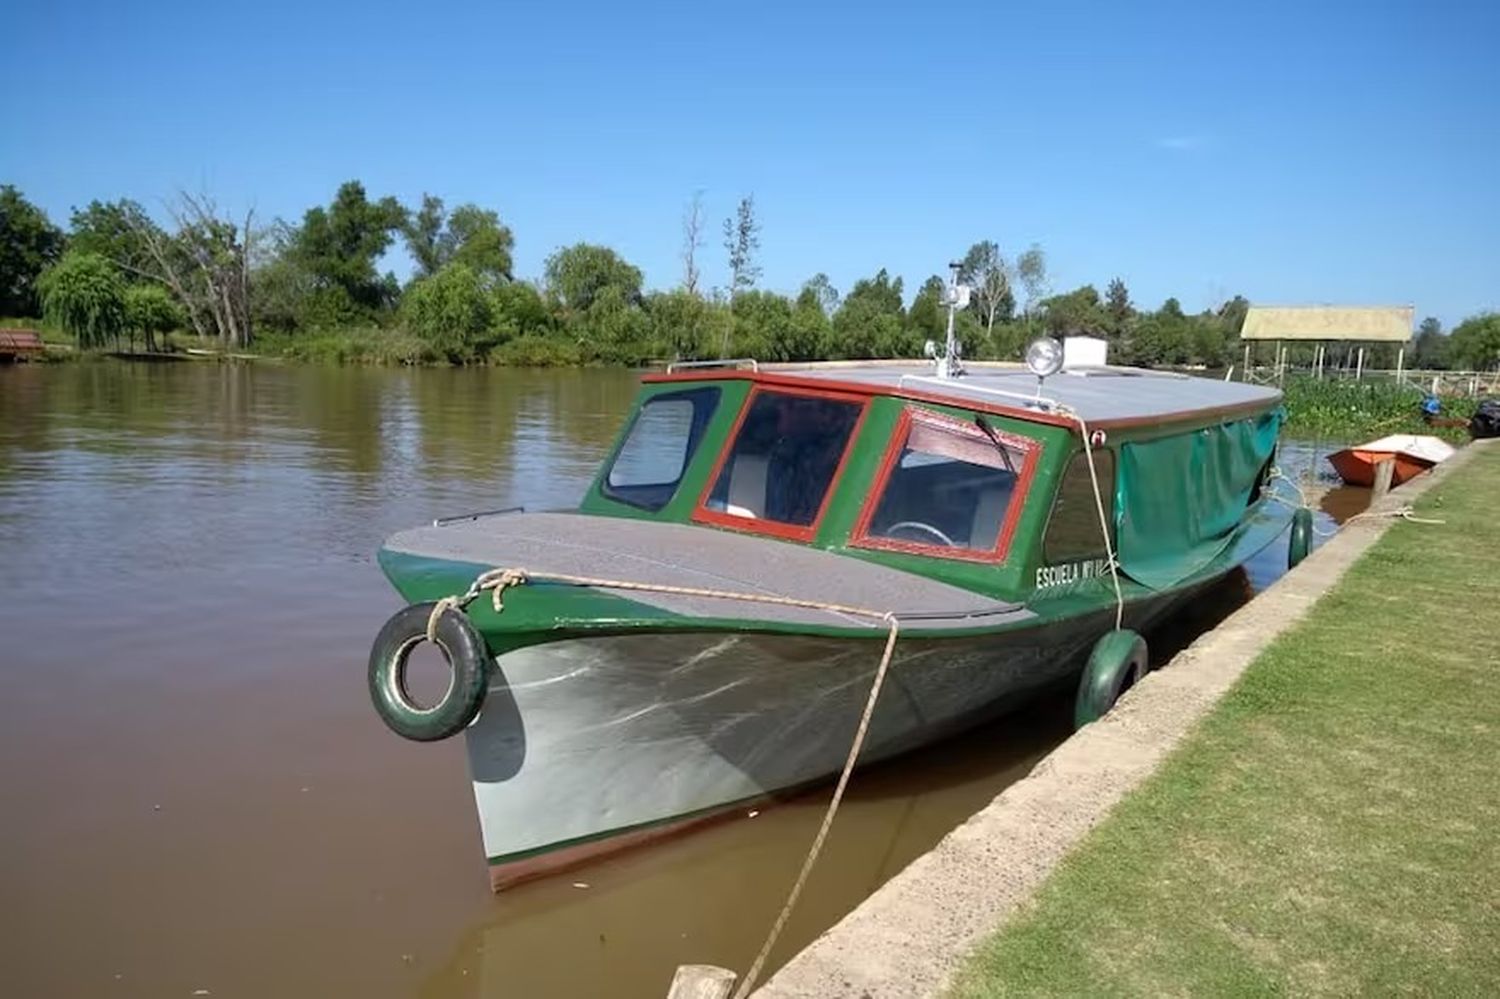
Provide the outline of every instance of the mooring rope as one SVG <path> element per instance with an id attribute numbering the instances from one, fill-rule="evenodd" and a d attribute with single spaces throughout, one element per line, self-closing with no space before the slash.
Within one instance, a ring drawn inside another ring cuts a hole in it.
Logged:
<path id="1" fill-rule="evenodd" d="M 1280 503 L 1294 510 L 1305 509 L 1312 513 L 1313 509 L 1300 485 L 1282 472 L 1279 466 L 1273 465 L 1266 476 L 1266 488 L 1263 492 L 1265 497 L 1274 502 Z M 1270 486 L 1277 481 L 1285 482 L 1298 495 L 1296 503 L 1271 491 Z M 1321 529 L 1313 522 L 1311 527 L 1313 534 L 1322 538 L 1332 538 L 1338 531 Z"/>
<path id="2" fill-rule="evenodd" d="M 1119 567 L 1111 537 L 1095 463 L 1091 433 L 1083 416 L 1071 407 L 1064 405 L 1057 407 L 1056 412 L 1074 419 L 1078 424 L 1083 441 L 1102 537 L 1106 552 L 1116 601 L 1116 630 L 1123 628 L 1123 597 L 1119 574 Z"/>
<path id="3" fill-rule="evenodd" d="M 1367 518 L 1399 518 L 1411 523 L 1426 525 L 1445 525 L 1445 520 L 1417 516 L 1413 507 L 1408 504 L 1397 509 L 1384 511 L 1365 511 L 1346 518 L 1339 526 L 1343 527 L 1355 521 Z M 1293 480 L 1284 474 L 1278 466 L 1273 466 L 1267 476 L 1267 485 L 1279 480 L 1286 483 L 1296 492 L 1298 502 L 1294 503 L 1286 498 L 1269 491 L 1265 493 L 1267 498 L 1295 509 L 1306 509 L 1312 512 L 1312 508 L 1300 486 Z M 1318 528 L 1315 523 L 1312 527 L 1314 535 L 1325 538 L 1337 535 L 1337 530 L 1325 530 Z"/>
<path id="4" fill-rule="evenodd" d="M 894 654 L 900 628 L 896 613 L 831 602 L 764 594 L 553 573 L 534 573 L 518 568 L 496 569 L 481 573 L 462 595 L 444 597 L 436 602 L 427 622 L 427 637 L 433 641 L 441 616 L 449 610 L 461 611 L 488 589 L 492 595 L 492 605 L 497 614 L 504 611 L 503 594 L 509 587 L 540 583 L 691 596 L 803 608 L 881 620 L 887 625 L 888 635 L 850 749 L 819 827 L 786 900 L 760 950 L 734 994 L 734 999 L 743 999 L 753 987 L 794 908 L 822 850 L 841 803 L 868 732 L 873 714 Z"/>
<path id="5" fill-rule="evenodd" d="M 1287 483 L 1297 494 L 1298 504 L 1293 508 L 1311 508 L 1306 496 L 1299 484 L 1284 473 L 1279 465 L 1273 465 L 1267 473 L 1266 483 L 1267 487 L 1278 480 Z M 1265 495 L 1274 500 L 1292 506 L 1288 500 L 1267 491 Z"/>
<path id="6" fill-rule="evenodd" d="M 1398 509 L 1386 511 L 1366 511 L 1350 517 L 1344 521 L 1344 525 L 1363 518 L 1379 518 L 1384 517 L 1399 518 L 1411 523 L 1430 525 L 1443 525 L 1447 523 L 1444 519 L 1425 518 L 1416 516 L 1414 509 L 1411 505 L 1406 505 Z"/>
<path id="7" fill-rule="evenodd" d="M 876 703 L 892 658 L 899 632 L 899 622 L 892 613 L 884 616 L 890 627 L 883 655 L 878 667 L 847 758 L 813 842 L 784 904 L 754 961 L 734 993 L 733 999 L 744 999 L 752 990 L 808 879 L 832 825 L 866 736 Z"/>

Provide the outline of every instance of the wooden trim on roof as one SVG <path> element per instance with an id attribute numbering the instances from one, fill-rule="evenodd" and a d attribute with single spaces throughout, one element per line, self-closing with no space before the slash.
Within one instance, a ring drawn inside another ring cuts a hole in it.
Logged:
<path id="1" fill-rule="evenodd" d="M 645 374 L 642 383 L 685 382 L 720 380 L 740 380 L 752 383 L 813 392 L 828 391 L 868 397 L 883 396 L 963 409 L 1011 418 L 1022 421 L 1079 430 L 1077 422 L 1069 416 L 1011 405 L 980 397 L 923 390 L 908 386 L 888 385 L 766 371 L 754 372 L 742 369 Z M 1281 404 L 1279 392 L 1274 398 L 1208 408 L 1160 413 L 1146 416 L 1088 420 L 1089 429 L 1116 430 L 1181 423 L 1226 421 L 1266 411 Z"/>

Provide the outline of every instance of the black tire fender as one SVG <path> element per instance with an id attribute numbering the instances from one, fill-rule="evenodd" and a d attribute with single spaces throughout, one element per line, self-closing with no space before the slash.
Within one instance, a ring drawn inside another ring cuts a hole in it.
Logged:
<path id="1" fill-rule="evenodd" d="M 443 740 L 463 731 L 477 716 L 486 696 L 489 656 L 484 640 L 462 612 L 454 608 L 446 609 L 439 619 L 433 638 L 447 660 L 451 672 L 448 688 L 440 700 L 428 708 L 418 704 L 407 689 L 405 674 L 410 653 L 427 637 L 428 623 L 436 603 L 430 602 L 408 606 L 391 617 L 380 630 L 371 649 L 368 671 L 368 688 L 378 716 L 397 734 L 420 743 Z"/>
<path id="2" fill-rule="evenodd" d="M 1150 666 L 1146 641 L 1137 633 L 1128 629 L 1115 629 L 1101 636 L 1095 644 L 1082 674 L 1075 704 L 1075 727 L 1080 728 L 1098 719 L 1110 710 L 1124 691 L 1144 676 Z"/>
<path id="3" fill-rule="evenodd" d="M 1311 551 L 1313 528 L 1313 517 L 1310 509 L 1300 508 L 1294 512 L 1290 532 L 1288 552 L 1288 569 L 1294 568 L 1302 562 Z"/>

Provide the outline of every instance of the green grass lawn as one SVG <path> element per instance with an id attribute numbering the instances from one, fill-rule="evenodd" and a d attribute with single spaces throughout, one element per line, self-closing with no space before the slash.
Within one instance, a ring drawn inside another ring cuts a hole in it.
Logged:
<path id="1" fill-rule="evenodd" d="M 1224 700 L 1142 788 L 1125 799 L 1048 880 L 1032 904 L 970 958 L 953 996 L 1046 995 L 1356 995 L 1500 996 L 1500 447 L 1491 447 L 1424 496 L 1418 510 L 1447 521 L 1442 527 L 1397 523 L 1304 619 L 1263 653 Z"/>

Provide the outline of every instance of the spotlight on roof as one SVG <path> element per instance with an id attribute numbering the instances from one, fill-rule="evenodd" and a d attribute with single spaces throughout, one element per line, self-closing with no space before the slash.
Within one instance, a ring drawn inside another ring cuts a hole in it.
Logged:
<path id="1" fill-rule="evenodd" d="M 1062 369 L 1064 361 L 1064 346 L 1056 339 L 1049 337 L 1042 337 L 1032 342 L 1026 350 L 1025 361 L 1028 368 L 1041 379 L 1054 375 Z"/>

